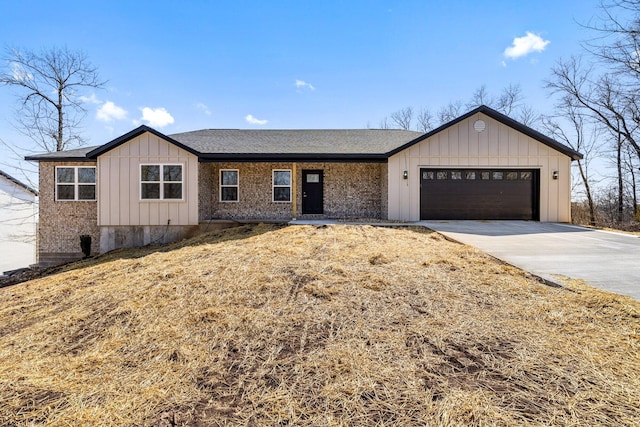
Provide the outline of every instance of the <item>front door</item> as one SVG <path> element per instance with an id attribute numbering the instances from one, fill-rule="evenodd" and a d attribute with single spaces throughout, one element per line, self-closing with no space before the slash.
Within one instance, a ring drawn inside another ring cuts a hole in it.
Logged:
<path id="1" fill-rule="evenodd" d="M 323 214 L 323 170 L 302 170 L 302 214 Z"/>

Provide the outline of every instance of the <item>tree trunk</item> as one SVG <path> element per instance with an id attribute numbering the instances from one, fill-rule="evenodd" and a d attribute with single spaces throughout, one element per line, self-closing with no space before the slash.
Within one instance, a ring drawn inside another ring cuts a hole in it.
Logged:
<path id="1" fill-rule="evenodd" d="M 591 226 L 595 226 L 596 222 L 594 202 L 592 197 L 590 185 L 583 167 L 582 163 L 579 159 L 577 162 L 580 174 L 582 178 L 585 188 L 586 195 L 588 203 L 589 211 L 589 223 Z"/>
<path id="2" fill-rule="evenodd" d="M 622 161 L 622 137 L 618 133 L 617 154 L 617 163 L 618 185 L 618 190 L 617 213 L 617 221 L 620 225 L 623 221 L 624 205 L 623 184 Z"/>
<path id="3" fill-rule="evenodd" d="M 58 131 L 56 137 L 56 151 L 60 151 L 64 150 L 63 135 L 63 91 L 62 87 L 59 87 L 58 92 L 58 104 L 56 105 L 58 116 Z"/>
<path id="4" fill-rule="evenodd" d="M 638 220 L 638 211 L 637 192 L 636 181 L 633 161 L 632 156 L 630 152 L 628 152 L 629 166 L 629 170 L 631 177 L 632 194 L 633 206 L 633 218 Z"/>
<path id="5" fill-rule="evenodd" d="M 633 203 L 633 212 L 634 218 L 637 218 L 638 214 L 638 207 L 637 196 L 636 183 L 635 174 L 632 169 L 631 173 L 632 179 Z"/>

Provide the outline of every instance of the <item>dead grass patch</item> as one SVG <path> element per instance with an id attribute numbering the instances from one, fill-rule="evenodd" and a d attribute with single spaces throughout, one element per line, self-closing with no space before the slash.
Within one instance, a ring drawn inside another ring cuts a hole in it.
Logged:
<path id="1" fill-rule="evenodd" d="M 550 288 L 470 247 L 449 242 L 423 228 L 394 228 L 348 225 L 318 227 L 300 226 L 251 225 L 213 233 L 166 247 L 118 251 L 65 269 L 57 274 L 0 290 L 0 425 L 248 425 L 504 425 L 640 425 L 640 303 L 568 280 L 565 288 Z"/>

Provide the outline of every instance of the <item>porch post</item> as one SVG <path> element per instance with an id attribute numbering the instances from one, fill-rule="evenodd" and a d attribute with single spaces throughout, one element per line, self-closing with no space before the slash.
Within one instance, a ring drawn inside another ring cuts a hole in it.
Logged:
<path id="1" fill-rule="evenodd" d="M 292 201 L 292 220 L 296 220 L 297 216 L 297 163 L 293 161 L 292 166 L 292 175 L 291 189 L 292 195 L 291 193 Z"/>

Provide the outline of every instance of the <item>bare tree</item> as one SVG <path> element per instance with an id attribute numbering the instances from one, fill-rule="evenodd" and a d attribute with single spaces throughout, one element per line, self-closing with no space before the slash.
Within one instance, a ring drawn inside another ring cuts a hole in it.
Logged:
<path id="1" fill-rule="evenodd" d="M 515 111 L 522 106 L 521 102 L 523 99 L 522 91 L 520 86 L 516 84 L 511 84 L 504 88 L 498 97 L 494 97 L 490 95 L 485 85 L 481 85 L 478 89 L 475 90 L 470 99 L 465 106 L 469 110 L 476 108 L 482 105 L 490 107 L 506 115 L 511 116 Z"/>
<path id="2" fill-rule="evenodd" d="M 483 105 L 493 108 L 507 115 L 513 115 L 518 113 L 518 119 L 526 125 L 530 126 L 539 120 L 539 116 L 533 109 L 522 104 L 523 97 L 520 86 L 512 84 L 504 88 L 499 97 L 491 96 L 485 85 L 481 85 L 472 95 L 470 99 L 463 107 L 470 110 Z M 416 119 L 415 129 L 422 132 L 427 132 L 438 126 L 446 123 L 459 117 L 462 113 L 463 103 L 459 99 L 440 108 L 434 116 L 430 109 L 423 107 L 415 117 Z M 413 127 L 414 111 L 412 107 L 406 107 L 391 114 L 392 127 L 408 130 Z M 389 118 L 385 117 L 380 123 L 380 128 L 389 128 Z"/>
<path id="3" fill-rule="evenodd" d="M 624 184 L 622 156 L 624 144 L 624 140 L 620 132 L 611 132 L 613 137 L 615 141 L 616 151 L 616 170 L 618 195 L 617 202 L 617 223 L 620 224 L 623 222 L 624 214 Z"/>
<path id="4" fill-rule="evenodd" d="M 486 88 L 486 85 L 482 84 L 479 88 L 475 90 L 470 99 L 465 106 L 469 111 L 482 105 L 490 106 L 494 105 L 495 101 L 489 94 Z"/>
<path id="5" fill-rule="evenodd" d="M 640 170 L 637 163 L 634 161 L 634 157 L 629 149 L 625 149 L 625 157 L 623 161 L 623 168 L 627 171 L 628 175 L 628 180 L 627 184 L 630 189 L 631 195 L 630 200 L 632 201 L 633 209 L 633 215 L 634 219 L 639 220 L 638 214 L 639 210 L 638 201 L 637 182 L 636 171 Z"/>
<path id="6" fill-rule="evenodd" d="M 406 107 L 391 114 L 391 119 L 397 128 L 405 130 L 410 130 L 413 118 L 413 111 L 412 107 Z"/>
<path id="7" fill-rule="evenodd" d="M 521 123 L 525 125 L 530 127 L 535 128 L 541 119 L 541 117 L 532 107 L 527 105 L 522 105 L 524 106 L 520 106 L 516 119 Z"/>
<path id="8" fill-rule="evenodd" d="M 640 79 L 640 38 L 640 0 L 601 0 L 600 4 L 601 14 L 595 22 L 584 26 L 593 31 L 596 36 L 584 43 L 584 48 L 596 58 L 609 66 L 609 70 L 619 77 L 630 77 L 635 81 L 631 84 L 636 90 L 638 85 L 637 79 Z"/>
<path id="9" fill-rule="evenodd" d="M 556 106 L 556 115 L 553 117 L 547 116 L 542 118 L 542 127 L 550 136 L 584 155 L 584 158 L 576 161 L 577 167 L 588 205 L 589 213 L 589 225 L 596 226 L 596 211 L 594 198 L 592 193 L 589 170 L 589 165 L 593 157 L 597 154 L 598 130 L 596 126 L 589 126 L 585 117 L 573 103 L 571 98 L 565 96 Z"/>
<path id="10" fill-rule="evenodd" d="M 495 102 L 495 109 L 505 114 L 505 115 L 510 116 L 517 108 L 521 107 L 521 102 L 523 99 L 522 90 L 520 85 L 511 84 L 504 88 L 501 94 Z"/>
<path id="11" fill-rule="evenodd" d="M 46 151 L 60 151 L 75 145 L 81 145 L 83 140 L 79 132 L 79 126 L 86 112 L 82 105 L 81 90 L 89 88 L 102 88 L 106 82 L 100 80 L 96 67 L 91 64 L 85 54 L 79 51 L 71 51 L 64 47 L 35 52 L 8 48 L 4 59 L 8 66 L 0 74 L 0 84 L 16 88 L 20 105 L 17 114 L 17 128 L 30 138 L 41 148 Z"/>
<path id="12" fill-rule="evenodd" d="M 552 78 L 546 82 L 546 86 L 553 93 L 557 93 L 570 98 L 573 105 L 591 115 L 614 134 L 619 133 L 622 139 L 633 148 L 636 154 L 640 159 L 640 141 L 637 134 L 639 129 L 640 119 L 639 99 L 636 94 L 627 94 L 620 90 L 615 79 L 611 76 L 607 75 L 593 77 L 595 73 L 592 67 L 583 67 L 580 58 L 573 57 L 566 61 L 560 61 L 552 70 Z"/>
<path id="13" fill-rule="evenodd" d="M 461 115 L 462 101 L 452 101 L 447 105 L 441 108 L 438 112 L 438 120 L 440 124 L 444 124 L 450 121 L 455 119 Z"/>
<path id="14" fill-rule="evenodd" d="M 388 117 L 385 116 L 384 118 L 380 120 L 379 125 L 379 129 L 389 129 L 391 128 L 388 122 Z"/>
<path id="15" fill-rule="evenodd" d="M 421 132 L 428 132 L 434 128 L 433 123 L 433 116 L 431 112 L 428 108 L 422 108 L 417 116 L 417 130 Z"/>

